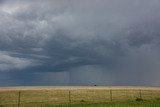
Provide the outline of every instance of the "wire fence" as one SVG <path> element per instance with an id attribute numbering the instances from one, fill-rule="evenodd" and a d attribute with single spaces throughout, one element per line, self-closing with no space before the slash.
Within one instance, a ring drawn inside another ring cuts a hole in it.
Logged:
<path id="1" fill-rule="evenodd" d="M 0 94 L 0 107 L 41 107 L 42 105 L 49 104 L 61 104 L 68 103 L 73 104 L 71 103 L 86 102 L 105 102 L 116 101 L 131 100 L 135 100 L 138 98 L 145 100 L 156 99 L 160 99 L 160 90 L 91 90 L 87 89 L 89 90 L 51 90 L 27 91 L 1 91 Z"/>

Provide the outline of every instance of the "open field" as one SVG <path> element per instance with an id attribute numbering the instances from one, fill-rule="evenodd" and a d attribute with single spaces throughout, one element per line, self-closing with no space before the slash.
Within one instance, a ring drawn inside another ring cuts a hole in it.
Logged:
<path id="1" fill-rule="evenodd" d="M 95 103 L 106 102 L 125 101 L 134 101 L 138 98 L 140 98 L 146 100 L 155 100 L 160 99 L 160 87 L 143 87 L 123 86 L 109 86 L 111 87 L 103 86 L 49 86 L 45 87 L 39 86 L 35 86 L 31 87 L 0 87 L 0 107 L 18 107 L 16 106 L 23 107 L 40 107 L 47 104 L 56 105 L 63 104 L 67 104 L 86 103 Z"/>
<path id="2" fill-rule="evenodd" d="M 63 105 L 56 105 L 58 106 L 54 105 L 56 106 L 52 105 L 45 105 L 40 107 L 160 107 L 160 100 L 152 100 L 150 101 L 140 101 L 142 102 L 134 101 L 122 101 L 112 102 L 98 103 L 92 103 L 88 104 L 86 103 L 72 104 L 72 105 L 67 104 Z"/>
<path id="3" fill-rule="evenodd" d="M 13 87 L 0 87 L 0 91 L 8 91 L 23 90 L 74 90 L 85 89 L 89 90 L 87 89 L 95 90 L 93 89 L 100 90 L 104 90 L 102 89 L 107 90 L 111 90 L 109 89 L 118 90 L 122 90 L 126 89 L 131 90 L 141 90 L 139 89 L 144 90 L 160 90 L 160 87 L 152 87 L 136 86 L 17 86 Z"/>

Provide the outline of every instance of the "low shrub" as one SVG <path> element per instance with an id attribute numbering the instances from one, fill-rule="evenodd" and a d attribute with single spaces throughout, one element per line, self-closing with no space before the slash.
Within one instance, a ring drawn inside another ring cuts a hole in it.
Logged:
<path id="1" fill-rule="evenodd" d="M 85 102 L 85 100 L 81 100 L 80 102 Z"/>
<path id="2" fill-rule="evenodd" d="M 145 101 L 141 98 L 136 98 L 136 101 Z"/>

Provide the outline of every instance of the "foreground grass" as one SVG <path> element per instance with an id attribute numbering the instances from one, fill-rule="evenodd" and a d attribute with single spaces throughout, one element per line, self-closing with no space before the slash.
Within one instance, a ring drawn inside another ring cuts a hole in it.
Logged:
<path id="1" fill-rule="evenodd" d="M 45 105 L 40 107 L 160 107 L 160 100 L 153 100 L 151 101 L 119 101 L 113 102 L 99 103 L 87 103 L 83 102 L 85 103 L 74 104 L 70 104 L 56 105 Z"/>

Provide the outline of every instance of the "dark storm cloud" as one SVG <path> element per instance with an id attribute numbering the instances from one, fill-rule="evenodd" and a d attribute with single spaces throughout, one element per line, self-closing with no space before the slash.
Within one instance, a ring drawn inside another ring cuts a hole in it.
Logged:
<path id="1" fill-rule="evenodd" d="M 160 74 L 159 70 L 160 58 L 159 60 L 160 34 L 160 24 L 159 20 L 160 16 L 160 1 L 158 0 L 114 0 L 94 0 L 68 1 L 64 0 L 58 1 L 37 1 L 39 0 L 31 1 L 22 1 L 18 0 L 14 1 L 9 0 L 3 1 L 0 1 L 0 69 L 1 75 L 0 77 L 1 81 L 7 81 L 4 83 L 0 83 L 2 85 L 55 85 L 90 85 L 94 84 L 107 85 L 159 85 L 160 80 L 158 76 Z M 9 81 L 13 79 L 13 82 Z"/>

